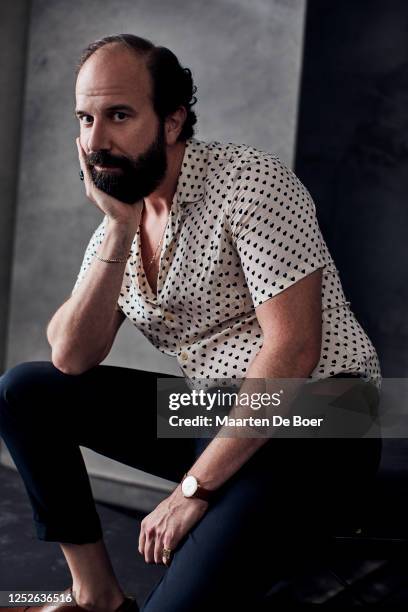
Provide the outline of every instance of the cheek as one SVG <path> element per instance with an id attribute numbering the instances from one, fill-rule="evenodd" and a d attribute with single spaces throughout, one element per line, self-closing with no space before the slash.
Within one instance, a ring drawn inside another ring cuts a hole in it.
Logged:
<path id="1" fill-rule="evenodd" d="M 133 140 L 133 146 L 141 151 L 146 150 L 146 148 L 150 146 L 156 137 L 159 125 L 158 120 L 152 112 L 147 112 L 140 115 L 130 128 L 131 132 L 130 136 Z"/>
<path id="2" fill-rule="evenodd" d="M 131 129 L 127 130 L 120 134 L 118 134 L 115 140 L 116 150 L 120 151 L 123 155 L 134 157 L 137 157 L 144 153 L 151 145 L 155 136 L 154 131 L 146 127 L 142 128 L 134 126 Z"/>

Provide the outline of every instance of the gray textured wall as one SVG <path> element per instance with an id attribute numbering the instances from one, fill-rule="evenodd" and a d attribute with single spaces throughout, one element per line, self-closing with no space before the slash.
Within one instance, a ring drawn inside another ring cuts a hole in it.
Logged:
<path id="1" fill-rule="evenodd" d="M 293 161 L 299 79 L 301 63 L 305 0 L 209 0 L 205 4 L 197 0 L 173 0 L 170 4 L 160 0 L 121 1 L 73 0 L 33 0 L 32 5 L 19 186 L 18 212 L 8 344 L 7 367 L 28 360 L 50 359 L 50 352 L 45 333 L 47 322 L 63 301 L 69 296 L 79 270 L 85 248 L 92 233 L 101 220 L 100 213 L 83 195 L 83 185 L 78 179 L 78 167 L 75 143 L 78 127 L 73 115 L 74 103 L 74 67 L 81 50 L 89 41 L 111 33 L 132 32 L 171 48 L 183 64 L 191 68 L 197 85 L 198 138 L 245 143 L 276 152 L 292 166 Z M 178 374 L 180 370 L 175 358 L 166 356 L 151 346 L 141 334 L 125 322 L 105 363 Z"/>
<path id="2" fill-rule="evenodd" d="M 0 159 L 0 373 L 4 368 L 6 348 L 6 336 L 11 275 L 15 212 L 17 203 L 18 168 L 19 160 L 23 96 L 25 77 L 25 68 L 27 33 L 29 10 L 29 0 L 15 0 L 11 2 L 0 2 L 0 56 L 1 60 L 0 81 L 0 128 L 1 138 Z"/>

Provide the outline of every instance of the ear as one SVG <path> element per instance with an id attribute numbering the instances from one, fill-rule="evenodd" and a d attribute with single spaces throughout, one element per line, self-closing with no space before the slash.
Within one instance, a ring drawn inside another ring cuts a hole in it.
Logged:
<path id="1" fill-rule="evenodd" d="M 165 123 L 165 129 L 166 141 L 168 145 L 174 144 L 177 140 L 187 116 L 187 112 L 184 106 L 180 106 L 177 110 L 166 118 Z"/>

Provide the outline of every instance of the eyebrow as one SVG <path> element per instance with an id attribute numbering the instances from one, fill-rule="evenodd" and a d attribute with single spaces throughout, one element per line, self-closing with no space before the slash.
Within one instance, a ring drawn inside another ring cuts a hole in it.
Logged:
<path id="1" fill-rule="evenodd" d="M 124 104 L 117 104 L 106 108 L 105 110 L 109 112 L 116 111 L 125 111 L 133 113 L 137 112 L 135 110 L 135 109 L 128 105 Z M 79 109 L 75 109 L 74 114 L 77 116 L 90 114 L 86 111 L 84 111 Z"/>

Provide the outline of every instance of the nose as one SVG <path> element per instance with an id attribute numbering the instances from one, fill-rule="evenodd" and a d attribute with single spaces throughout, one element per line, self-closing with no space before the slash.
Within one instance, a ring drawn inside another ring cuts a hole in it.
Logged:
<path id="1" fill-rule="evenodd" d="M 87 144 L 88 152 L 90 153 L 98 151 L 102 149 L 109 150 L 111 147 L 108 134 L 106 129 L 101 121 L 94 120 L 92 127 L 88 128 L 87 132 L 88 138 Z"/>

